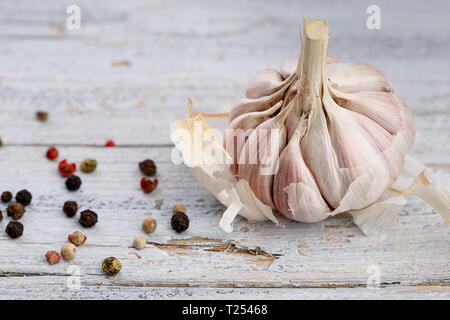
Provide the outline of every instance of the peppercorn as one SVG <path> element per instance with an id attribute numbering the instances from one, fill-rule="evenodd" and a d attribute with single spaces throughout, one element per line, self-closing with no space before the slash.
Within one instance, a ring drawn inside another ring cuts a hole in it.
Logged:
<path id="1" fill-rule="evenodd" d="M 69 234 L 68 239 L 68 240 L 76 246 L 80 246 L 80 245 L 84 244 L 87 238 L 84 234 L 78 231 L 76 231 L 71 234 Z"/>
<path id="2" fill-rule="evenodd" d="M 63 245 L 63 247 L 61 249 L 61 255 L 64 259 L 68 261 L 72 260 L 75 256 L 77 252 L 76 246 L 74 244 L 70 243 Z"/>
<path id="3" fill-rule="evenodd" d="M 112 276 L 116 275 L 121 269 L 122 266 L 120 262 L 117 258 L 113 257 L 109 257 L 105 259 L 104 259 L 102 263 L 102 269 L 107 275 Z"/>
<path id="4" fill-rule="evenodd" d="M 0 139 L 0 147 L 4 146 L 3 145 L 3 142 L 1 138 Z"/>
<path id="5" fill-rule="evenodd" d="M 78 207 L 77 203 L 74 201 L 66 201 L 63 206 L 63 211 L 68 217 L 72 217 L 77 213 Z"/>
<path id="6" fill-rule="evenodd" d="M 48 120 L 48 116 L 49 116 L 48 112 L 44 111 L 37 111 L 36 114 L 36 116 L 39 121 L 43 121 L 44 122 Z"/>
<path id="7" fill-rule="evenodd" d="M 79 189 L 82 183 L 80 177 L 79 177 L 75 175 L 72 175 L 66 179 L 65 184 L 68 190 L 71 191 L 75 191 Z"/>
<path id="8" fill-rule="evenodd" d="M 151 233 L 155 231 L 157 226 L 157 224 L 156 219 L 152 218 L 148 218 L 143 221 L 142 226 L 143 231 L 147 233 Z"/>
<path id="9" fill-rule="evenodd" d="M 171 219 L 171 225 L 172 229 L 179 233 L 180 233 L 188 229 L 189 225 L 189 219 L 187 215 L 185 213 L 181 212 L 178 212 L 174 214 Z"/>
<path id="10" fill-rule="evenodd" d="M 58 151 L 55 147 L 51 147 L 47 150 L 46 155 L 46 156 L 49 160 L 53 160 L 57 158 L 58 156 Z"/>
<path id="11" fill-rule="evenodd" d="M 17 220 L 21 218 L 24 214 L 25 210 L 23 205 L 22 204 L 17 202 L 12 202 L 14 203 L 10 203 L 7 208 L 7 215 L 11 217 L 15 220 Z"/>
<path id="12" fill-rule="evenodd" d="M 80 167 L 82 172 L 87 173 L 91 173 L 94 171 L 95 171 L 97 165 L 97 161 L 93 159 L 86 159 L 81 163 Z"/>
<path id="13" fill-rule="evenodd" d="M 174 214 L 178 212 L 186 213 L 187 211 L 187 210 L 184 204 L 180 203 L 179 203 L 174 206 L 172 211 L 173 213 Z"/>
<path id="14" fill-rule="evenodd" d="M 146 244 L 146 240 L 145 237 L 141 236 L 139 236 L 135 238 L 133 242 L 133 245 L 136 249 L 140 249 L 145 248 Z"/>
<path id="15" fill-rule="evenodd" d="M 3 215 L 1 209 L 0 212 L 0 223 L 3 219 Z"/>
<path id="16" fill-rule="evenodd" d="M 71 175 L 76 172 L 76 164 L 74 163 L 68 163 L 66 159 L 65 159 L 61 161 L 58 166 L 58 170 L 62 176 L 67 177 Z"/>
<path id="17" fill-rule="evenodd" d="M 98 221 L 98 217 L 96 213 L 90 210 L 86 210 L 82 212 L 81 212 L 80 216 L 79 221 L 81 225 L 87 228 L 93 227 L 97 222 Z"/>
<path id="18" fill-rule="evenodd" d="M 151 159 L 147 159 L 139 163 L 139 167 L 142 173 L 146 175 L 147 176 L 152 176 L 156 174 L 157 169 L 155 164 Z"/>
<path id="19" fill-rule="evenodd" d="M 27 190 L 22 190 L 17 193 L 15 198 L 17 202 L 18 202 L 25 206 L 29 205 L 31 203 L 32 197 L 31 193 Z"/>
<path id="20" fill-rule="evenodd" d="M 157 187 L 158 183 L 158 179 L 150 179 L 143 177 L 140 182 L 141 187 L 146 193 L 150 193 Z"/>
<path id="21" fill-rule="evenodd" d="M 12 193 L 8 191 L 4 191 L 1 196 L 1 201 L 5 203 L 9 202 L 12 198 Z"/>
<path id="22" fill-rule="evenodd" d="M 114 141 L 113 140 L 109 140 L 105 143 L 105 147 L 114 147 L 115 145 Z"/>
<path id="23" fill-rule="evenodd" d="M 52 250 L 53 251 L 48 251 L 45 256 L 49 264 L 52 265 L 60 262 L 61 256 L 56 251 Z"/>
<path id="24" fill-rule="evenodd" d="M 17 221 L 12 221 L 10 222 L 9 222 L 5 230 L 9 237 L 14 239 L 20 237 L 23 233 L 24 228 L 22 223 L 21 223 Z"/>

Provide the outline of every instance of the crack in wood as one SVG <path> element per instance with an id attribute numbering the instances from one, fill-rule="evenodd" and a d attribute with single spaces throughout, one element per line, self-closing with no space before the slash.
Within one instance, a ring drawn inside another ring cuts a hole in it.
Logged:
<path id="1" fill-rule="evenodd" d="M 100 286 L 104 287 L 113 286 L 121 287 L 154 288 L 208 288 L 231 289 L 345 289 L 368 288 L 366 283 L 338 283 L 334 284 L 330 283 L 318 284 L 282 284 L 278 285 L 274 284 L 266 284 L 262 285 L 258 283 L 242 284 L 225 283 L 205 284 L 181 283 L 156 283 L 146 282 L 144 283 L 117 283 L 107 284 L 103 283 L 87 284 L 85 286 Z M 419 290 L 425 290 L 428 288 L 446 288 L 450 287 L 450 279 L 436 279 L 413 284 L 403 285 L 397 281 L 383 282 L 380 285 L 380 289 L 393 287 L 402 288 L 415 288 Z"/>

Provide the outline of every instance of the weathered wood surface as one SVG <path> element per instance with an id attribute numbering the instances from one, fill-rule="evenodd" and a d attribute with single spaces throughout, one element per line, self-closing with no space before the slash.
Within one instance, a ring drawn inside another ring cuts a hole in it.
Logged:
<path id="1" fill-rule="evenodd" d="M 70 1 L 27 2 L 2 0 L 0 8 L 0 136 L 5 144 L 0 150 L 0 190 L 29 188 L 35 197 L 24 218 L 25 232 L 20 239 L 10 240 L 4 232 L 0 232 L 0 298 L 363 298 L 450 298 L 449 226 L 430 208 L 414 197 L 403 210 L 390 238 L 383 244 L 372 243 L 346 218 L 335 218 L 312 226 L 283 220 L 283 228 L 269 223 L 250 224 L 239 218 L 232 234 L 226 234 L 217 226 L 223 207 L 206 191 L 199 187 L 186 167 L 173 164 L 170 158 L 172 147 L 168 135 L 169 122 L 186 116 L 186 99 L 191 96 L 200 110 L 225 110 L 243 94 L 245 83 L 260 68 L 278 66 L 283 58 L 298 49 L 298 20 L 304 14 L 327 19 L 334 37 L 329 53 L 342 60 L 362 60 L 375 65 L 385 72 L 416 114 L 417 138 L 411 155 L 436 168 L 433 178 L 450 189 L 450 133 L 448 128 L 450 105 L 448 62 L 450 27 L 446 21 L 448 3 L 439 1 L 424 4 L 411 2 L 407 11 L 400 4 L 381 2 L 383 28 L 377 32 L 365 29 L 366 3 L 357 1 L 346 4 L 331 2 L 251 2 L 229 1 L 218 4 L 208 2 L 134 1 L 99 2 L 81 1 L 82 27 L 80 31 L 65 31 L 65 9 Z M 83 208 L 91 208 L 99 214 L 99 223 L 87 233 L 88 239 L 73 262 L 49 266 L 44 259 L 45 251 L 60 248 L 70 232 L 81 228 L 76 219 L 67 218 L 61 211 L 63 201 L 76 199 Z M 98 170 L 92 175 L 80 174 L 84 184 L 79 192 L 69 194 L 53 163 L 44 158 L 46 145 L 59 145 L 61 157 L 78 162 L 88 157 L 99 160 Z M 148 156 L 158 164 L 160 185 L 154 193 L 145 196 L 140 190 L 137 163 Z M 187 204 L 192 225 L 186 233 L 177 236 L 170 229 L 171 206 L 178 201 Z M 159 221 L 158 230 L 148 238 L 147 248 L 137 251 L 131 247 L 133 238 L 143 234 L 139 225 L 149 212 Z M 123 271 L 114 278 L 107 277 L 100 270 L 101 259 L 113 255 L 123 262 Z M 81 274 L 81 290 L 67 289 L 67 267 L 79 266 Z M 366 289 L 368 266 L 380 267 L 381 290 Z M 51 111 L 48 123 L 36 122 L 34 112 L 39 109 Z M 101 147 L 107 138 L 113 138 L 120 146 L 107 149 Z M 165 199 L 161 208 L 154 204 L 155 199 Z M 130 65 L 114 66 L 119 61 L 127 61 Z M 8 218 L 0 222 L 1 230 L 6 226 Z M 411 23 L 431 19 L 432 23 Z"/>

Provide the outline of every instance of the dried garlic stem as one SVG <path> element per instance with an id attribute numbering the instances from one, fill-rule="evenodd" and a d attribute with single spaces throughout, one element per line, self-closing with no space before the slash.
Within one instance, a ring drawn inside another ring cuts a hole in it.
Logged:
<path id="1" fill-rule="evenodd" d="M 324 48 L 328 39 L 328 24 L 317 19 L 311 21 L 306 27 L 304 31 L 305 33 L 303 38 L 304 40 L 301 58 L 301 69 L 302 71 L 300 80 L 302 91 L 301 97 L 302 113 L 309 113 L 314 103 L 320 102 L 322 94 L 322 69 L 324 58 Z"/>

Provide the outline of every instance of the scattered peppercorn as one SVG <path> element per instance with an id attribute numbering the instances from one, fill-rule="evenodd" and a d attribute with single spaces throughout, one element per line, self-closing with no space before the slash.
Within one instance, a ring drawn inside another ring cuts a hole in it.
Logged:
<path id="1" fill-rule="evenodd" d="M 72 217 L 77 213 L 78 207 L 77 203 L 74 201 L 66 201 L 63 206 L 63 211 L 68 217 Z"/>
<path id="2" fill-rule="evenodd" d="M 97 165 L 97 161 L 93 159 L 86 159 L 81 163 L 80 167 L 81 171 L 85 173 L 91 173 L 94 171 L 95 171 Z"/>
<path id="3" fill-rule="evenodd" d="M 18 202 L 25 206 L 29 205 L 31 203 L 32 197 L 31 193 L 29 191 L 24 189 L 25 190 L 22 190 L 17 193 L 15 198 L 17 202 Z"/>
<path id="4" fill-rule="evenodd" d="M 46 153 L 46 157 L 50 160 L 53 160 L 57 158 L 59 153 L 58 154 L 58 150 L 54 147 L 50 147 L 47 151 Z"/>
<path id="5" fill-rule="evenodd" d="M 109 140 L 105 143 L 105 147 L 114 147 L 115 145 L 114 141 L 113 140 Z"/>
<path id="6" fill-rule="evenodd" d="M 74 244 L 70 243 L 63 245 L 63 247 L 61 249 L 61 255 L 64 259 L 69 261 L 73 259 L 75 256 L 77 252 L 76 246 Z"/>
<path id="7" fill-rule="evenodd" d="M 147 233 L 151 233 L 155 231 L 157 226 L 157 224 L 156 219 L 152 218 L 148 218 L 143 221 L 142 226 L 143 231 Z"/>
<path id="8" fill-rule="evenodd" d="M 60 262 L 61 256 L 56 251 L 52 250 L 53 251 L 48 251 L 45 256 L 49 264 L 52 265 Z"/>
<path id="9" fill-rule="evenodd" d="M 5 203 L 9 202 L 10 200 L 11 202 L 12 197 L 12 193 L 8 191 L 4 191 L 1 196 L 1 201 Z"/>
<path id="10" fill-rule="evenodd" d="M 171 225 L 172 229 L 179 233 L 183 232 L 188 229 L 189 225 L 189 219 L 187 215 L 185 213 L 181 212 L 178 212 L 174 214 L 171 219 Z"/>
<path id="11" fill-rule="evenodd" d="M 0 137 L 0 147 L 4 146 L 3 145 L 2 139 Z"/>
<path id="12" fill-rule="evenodd" d="M 65 159 L 61 161 L 58 166 L 58 170 L 62 176 L 67 177 L 71 175 L 76 172 L 76 164 L 74 163 L 68 163 L 66 159 Z"/>
<path id="13" fill-rule="evenodd" d="M 14 203 L 10 203 L 7 208 L 7 215 L 11 217 L 15 220 L 17 220 L 21 218 L 24 214 L 25 210 L 23 205 L 22 204 L 17 202 L 12 202 Z"/>
<path id="14" fill-rule="evenodd" d="M 48 112 L 44 111 L 37 111 L 36 114 L 36 116 L 39 121 L 43 121 L 43 122 L 47 121 L 49 116 Z"/>
<path id="15" fill-rule="evenodd" d="M 68 190 L 71 191 L 75 191 L 79 189 L 82 183 L 80 177 L 79 177 L 75 175 L 71 175 L 71 176 L 67 178 L 65 184 Z"/>
<path id="16" fill-rule="evenodd" d="M 96 213 L 90 210 L 86 210 L 82 212 L 81 212 L 79 220 L 80 224 L 84 227 L 88 228 L 92 227 L 97 223 L 98 219 L 98 217 Z"/>
<path id="17" fill-rule="evenodd" d="M 146 193 L 150 193 L 157 187 L 158 183 L 158 179 L 150 179 L 143 177 L 140 182 L 141 187 Z"/>
<path id="18" fill-rule="evenodd" d="M 133 246 L 137 249 L 140 249 L 145 248 L 146 244 L 146 238 L 142 236 L 139 236 L 135 238 L 133 242 Z"/>
<path id="19" fill-rule="evenodd" d="M 102 269 L 107 275 L 112 276 L 116 275 L 121 269 L 122 266 L 120 262 L 117 258 L 113 257 L 109 257 L 105 259 L 104 259 L 102 263 Z"/>
<path id="20" fill-rule="evenodd" d="M 0 212 L 0 223 L 3 219 L 3 215 L 1 209 Z"/>
<path id="21" fill-rule="evenodd" d="M 157 169 L 155 163 L 151 159 L 147 159 L 139 163 L 139 167 L 142 173 L 146 175 L 147 176 L 152 176 L 156 174 Z"/>
<path id="22" fill-rule="evenodd" d="M 180 203 L 179 203 L 174 206 L 172 211 L 173 213 L 174 214 L 178 212 L 186 213 L 187 211 L 187 210 L 184 204 Z"/>
<path id="23" fill-rule="evenodd" d="M 80 245 L 84 244 L 87 238 L 84 234 L 78 231 L 76 231 L 71 234 L 69 234 L 68 239 L 70 242 L 76 246 L 80 246 Z"/>
<path id="24" fill-rule="evenodd" d="M 21 223 L 17 221 L 12 221 L 10 222 L 9 222 L 5 230 L 9 237 L 14 239 L 20 237 L 23 233 L 24 228 L 22 223 Z"/>

